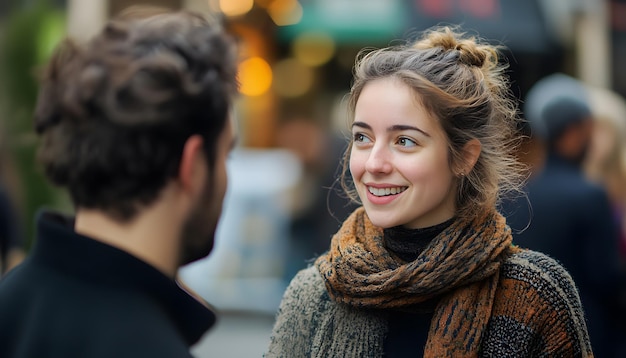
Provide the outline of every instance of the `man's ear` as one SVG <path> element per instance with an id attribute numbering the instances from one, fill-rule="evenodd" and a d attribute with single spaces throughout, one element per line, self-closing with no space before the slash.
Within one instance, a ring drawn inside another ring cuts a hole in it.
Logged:
<path id="1" fill-rule="evenodd" d="M 472 139 L 465 144 L 462 151 L 462 159 L 463 161 L 460 166 L 460 172 L 456 174 L 462 176 L 467 175 L 473 168 L 477 161 L 480 155 L 482 146 L 479 140 L 475 139 Z"/>
<path id="2" fill-rule="evenodd" d="M 199 135 L 191 135 L 186 141 L 183 148 L 179 168 L 178 179 L 183 189 L 194 191 L 197 184 L 196 182 L 204 182 L 204 179 L 207 174 L 204 163 L 203 138 Z"/>

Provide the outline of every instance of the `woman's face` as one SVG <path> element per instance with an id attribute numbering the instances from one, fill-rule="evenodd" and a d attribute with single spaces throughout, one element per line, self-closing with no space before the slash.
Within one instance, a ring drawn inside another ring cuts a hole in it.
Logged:
<path id="1" fill-rule="evenodd" d="M 384 228 L 403 226 L 410 228 L 422 228 L 438 224 L 452 218 L 455 213 L 455 178 L 448 164 L 448 147 L 447 138 L 441 126 L 424 108 L 418 101 L 414 92 L 405 84 L 395 78 L 385 78 L 372 81 L 364 87 L 355 107 L 355 117 L 352 127 L 353 141 L 350 160 L 350 169 L 357 192 L 370 219 L 374 225 Z"/>

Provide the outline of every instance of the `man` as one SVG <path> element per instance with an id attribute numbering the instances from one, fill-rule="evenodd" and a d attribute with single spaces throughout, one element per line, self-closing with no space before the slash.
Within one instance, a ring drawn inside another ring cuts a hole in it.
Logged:
<path id="1" fill-rule="evenodd" d="M 35 115 L 36 132 L 41 136 L 40 160 L 49 179 L 57 185 L 67 188 L 76 208 L 74 220 L 45 210 L 37 218 L 38 237 L 30 256 L 0 282 L 0 357 L 190 357 L 189 349 L 215 321 L 214 313 L 175 282 L 179 266 L 206 256 L 211 251 L 227 182 L 225 161 L 235 139 L 229 112 L 236 89 L 236 69 L 233 41 L 217 26 L 197 15 L 185 12 L 163 13 L 134 11 L 111 21 L 101 33 L 83 47 L 65 42 L 52 58 L 44 74 Z"/>
<path id="2" fill-rule="evenodd" d="M 571 274 L 578 286 L 588 322 L 588 326 L 594 352 L 600 357 L 609 355 L 614 351 L 615 329 L 608 323 L 619 314 L 617 301 L 620 284 L 620 274 L 617 229 L 612 219 L 611 208 L 605 190 L 585 179 L 581 166 L 591 139 L 592 117 L 590 107 L 583 97 L 574 94 L 570 88 L 562 88 L 549 98 L 545 98 L 538 116 L 539 123 L 533 123 L 544 140 L 547 151 L 545 165 L 534 173 L 527 185 L 527 197 L 505 205 L 506 220 L 514 232 L 514 244 L 545 253 L 561 262 Z"/>

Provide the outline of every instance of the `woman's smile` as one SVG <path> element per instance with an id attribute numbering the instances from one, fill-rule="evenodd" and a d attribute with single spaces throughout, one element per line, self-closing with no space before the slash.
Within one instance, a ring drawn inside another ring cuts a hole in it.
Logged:
<path id="1" fill-rule="evenodd" d="M 373 186 L 367 186 L 368 190 L 372 195 L 380 197 L 384 196 L 395 195 L 401 193 L 407 189 L 409 187 L 403 186 L 405 187 L 395 187 L 377 188 Z"/>
<path id="2" fill-rule="evenodd" d="M 401 196 L 401 194 L 406 191 L 408 187 L 404 186 L 394 186 L 378 187 L 367 185 L 367 194 L 366 194 L 368 202 L 373 205 L 385 205 L 390 203 Z"/>

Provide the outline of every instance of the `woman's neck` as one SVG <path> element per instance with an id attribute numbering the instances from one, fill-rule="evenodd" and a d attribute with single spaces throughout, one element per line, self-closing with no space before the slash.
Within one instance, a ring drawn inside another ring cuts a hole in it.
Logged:
<path id="1" fill-rule="evenodd" d="M 410 229 L 402 227 L 393 227 L 384 230 L 384 242 L 387 249 L 406 262 L 414 261 L 429 244 L 432 240 L 447 228 L 454 222 L 455 218 L 452 218 L 444 222 L 430 227 L 415 229 Z"/>

